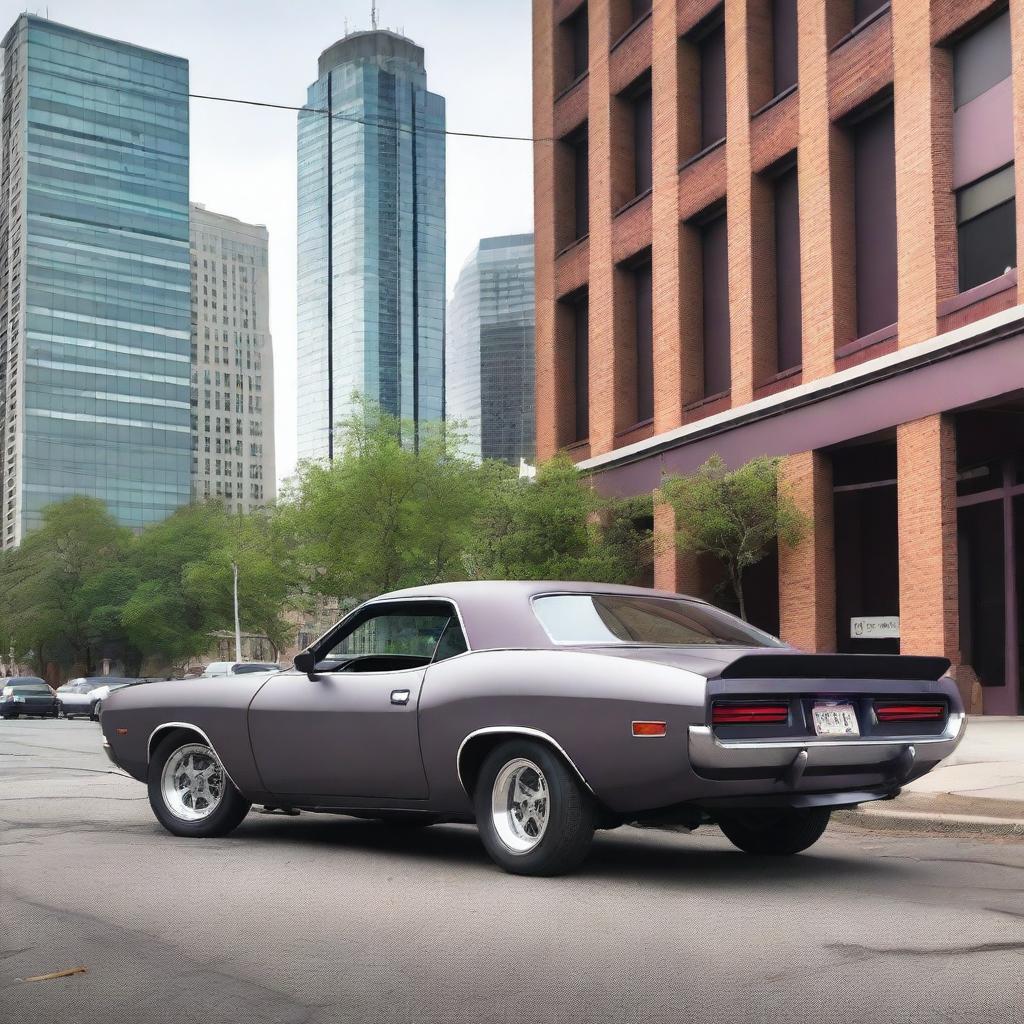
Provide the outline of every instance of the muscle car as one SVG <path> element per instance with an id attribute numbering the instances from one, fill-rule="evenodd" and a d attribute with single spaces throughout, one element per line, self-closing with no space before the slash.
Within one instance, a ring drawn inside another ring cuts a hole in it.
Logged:
<path id="1" fill-rule="evenodd" d="M 110 759 L 148 787 L 152 810 L 168 831 L 181 836 L 221 836 L 239 825 L 253 803 L 423 825 L 444 821 L 476 822 L 484 845 L 496 864 L 513 873 L 547 875 L 569 871 L 584 859 L 596 830 L 632 823 L 717 826 L 735 846 L 750 853 L 782 855 L 804 851 L 824 833 L 832 810 L 892 797 L 954 750 L 966 725 L 963 705 L 945 659 L 929 657 L 805 654 L 701 600 L 651 589 L 585 583 L 465 582 L 401 590 L 363 603 L 295 658 L 293 669 L 271 673 L 156 683 L 110 693 L 100 724 Z"/>

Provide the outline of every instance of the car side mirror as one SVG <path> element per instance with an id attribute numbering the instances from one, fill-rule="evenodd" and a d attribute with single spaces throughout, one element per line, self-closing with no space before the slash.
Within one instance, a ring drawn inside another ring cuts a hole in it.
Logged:
<path id="1" fill-rule="evenodd" d="M 310 679 L 314 678 L 316 666 L 316 656 L 311 650 L 305 650 L 296 655 L 293 662 L 294 666 L 297 671 L 304 672 Z"/>

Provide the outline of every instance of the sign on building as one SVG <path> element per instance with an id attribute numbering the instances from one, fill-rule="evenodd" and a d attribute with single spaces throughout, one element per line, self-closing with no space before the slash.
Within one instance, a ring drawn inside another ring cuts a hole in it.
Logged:
<path id="1" fill-rule="evenodd" d="M 900 616 L 860 616 L 850 618 L 851 639 L 867 639 L 900 638 Z"/>

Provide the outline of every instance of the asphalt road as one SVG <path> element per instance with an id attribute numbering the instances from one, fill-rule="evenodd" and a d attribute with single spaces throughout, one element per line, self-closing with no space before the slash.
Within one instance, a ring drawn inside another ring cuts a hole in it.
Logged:
<path id="1" fill-rule="evenodd" d="M 574 876 L 548 880 L 511 877 L 491 866 L 471 827 L 441 826 L 413 832 L 348 818 L 305 814 L 297 818 L 253 814 L 225 840 L 173 839 L 153 819 L 142 785 L 113 773 L 99 750 L 98 726 L 82 721 L 0 722 L 0 1019 L 4 1024 L 119 1021 L 188 1022 L 466 1021 L 471 1022 L 844 1022 L 1020 1022 L 1024 1017 L 1024 843 L 901 836 L 834 827 L 812 851 L 788 860 L 759 859 L 735 852 L 713 828 L 691 836 L 627 829 L 599 835 L 589 862 Z M 89 972 L 30 984 L 18 979 L 83 965 Z"/>

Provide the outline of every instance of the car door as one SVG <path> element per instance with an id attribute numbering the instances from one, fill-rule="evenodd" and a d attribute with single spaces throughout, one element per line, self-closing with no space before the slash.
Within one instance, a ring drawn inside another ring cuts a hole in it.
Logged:
<path id="1" fill-rule="evenodd" d="M 273 794 L 330 798 L 424 799 L 429 793 L 420 752 L 417 711 L 423 677 L 445 627 L 455 614 L 450 603 L 433 601 L 375 602 L 357 612 L 316 645 L 317 669 L 311 678 L 295 671 L 274 676 L 262 687 L 249 706 L 249 728 L 255 759 L 266 788 Z"/>

